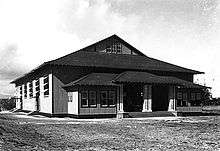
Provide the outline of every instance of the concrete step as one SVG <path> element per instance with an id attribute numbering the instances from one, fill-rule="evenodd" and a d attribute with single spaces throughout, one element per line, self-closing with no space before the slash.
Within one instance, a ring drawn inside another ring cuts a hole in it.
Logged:
<path id="1" fill-rule="evenodd" d="M 136 118 L 151 117 L 173 117 L 176 115 L 172 112 L 166 111 L 157 111 L 155 112 L 130 112 L 126 113 L 125 117 L 132 118 Z"/>

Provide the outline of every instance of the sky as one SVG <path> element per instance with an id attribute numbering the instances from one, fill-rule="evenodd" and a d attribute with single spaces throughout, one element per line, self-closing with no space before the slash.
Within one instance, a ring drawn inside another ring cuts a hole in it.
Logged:
<path id="1" fill-rule="evenodd" d="M 220 62 L 220 0 L 61 0 L 0 0 L 0 95 L 12 95 L 15 91 L 15 86 L 8 83 L 46 61 L 57 58 L 77 50 L 114 34 L 116 34 L 148 56 L 192 69 L 205 72 L 205 75 L 196 75 L 194 81 L 200 84 L 212 87 L 213 97 L 220 97 L 220 72 L 219 68 Z"/>

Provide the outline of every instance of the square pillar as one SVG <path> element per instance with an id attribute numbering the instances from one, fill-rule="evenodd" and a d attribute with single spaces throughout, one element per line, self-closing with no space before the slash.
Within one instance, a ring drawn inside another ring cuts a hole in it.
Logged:
<path id="1" fill-rule="evenodd" d="M 176 109 L 176 103 L 175 92 L 176 94 L 175 90 L 175 86 L 169 86 L 169 93 L 168 91 L 169 95 L 168 93 L 169 104 L 168 111 L 175 111 Z"/>
<path id="2" fill-rule="evenodd" d="M 117 118 L 123 118 L 124 116 L 123 101 L 123 85 L 121 85 L 118 87 L 117 94 L 118 97 L 117 98 Z"/>
<path id="3" fill-rule="evenodd" d="M 152 112 L 152 85 L 144 85 L 144 99 L 143 97 L 144 100 L 142 112 Z"/>

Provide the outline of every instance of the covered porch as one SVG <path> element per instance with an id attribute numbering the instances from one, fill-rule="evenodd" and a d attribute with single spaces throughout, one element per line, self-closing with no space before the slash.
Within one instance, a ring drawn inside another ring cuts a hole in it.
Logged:
<path id="1" fill-rule="evenodd" d="M 202 89 L 205 87 L 190 82 L 173 77 L 159 76 L 143 72 L 127 72 L 122 75 L 116 78 L 115 82 L 120 84 L 120 99 L 117 103 L 117 118 L 130 117 L 138 117 L 159 116 L 177 116 L 177 112 L 202 112 L 201 102 L 202 98 Z M 197 97 L 198 94 L 198 98 L 194 99 L 194 93 Z M 188 96 L 183 96 L 186 92 Z M 182 96 L 180 98 L 180 92 Z M 183 102 L 187 102 L 184 104 Z"/>

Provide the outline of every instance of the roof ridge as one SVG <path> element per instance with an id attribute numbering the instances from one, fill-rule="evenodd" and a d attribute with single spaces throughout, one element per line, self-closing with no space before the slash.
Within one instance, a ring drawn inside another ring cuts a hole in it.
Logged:
<path id="1" fill-rule="evenodd" d="M 73 84 L 81 81 L 86 78 L 93 73 L 90 73 L 78 79 L 67 84 L 65 85 L 72 84 Z"/>

